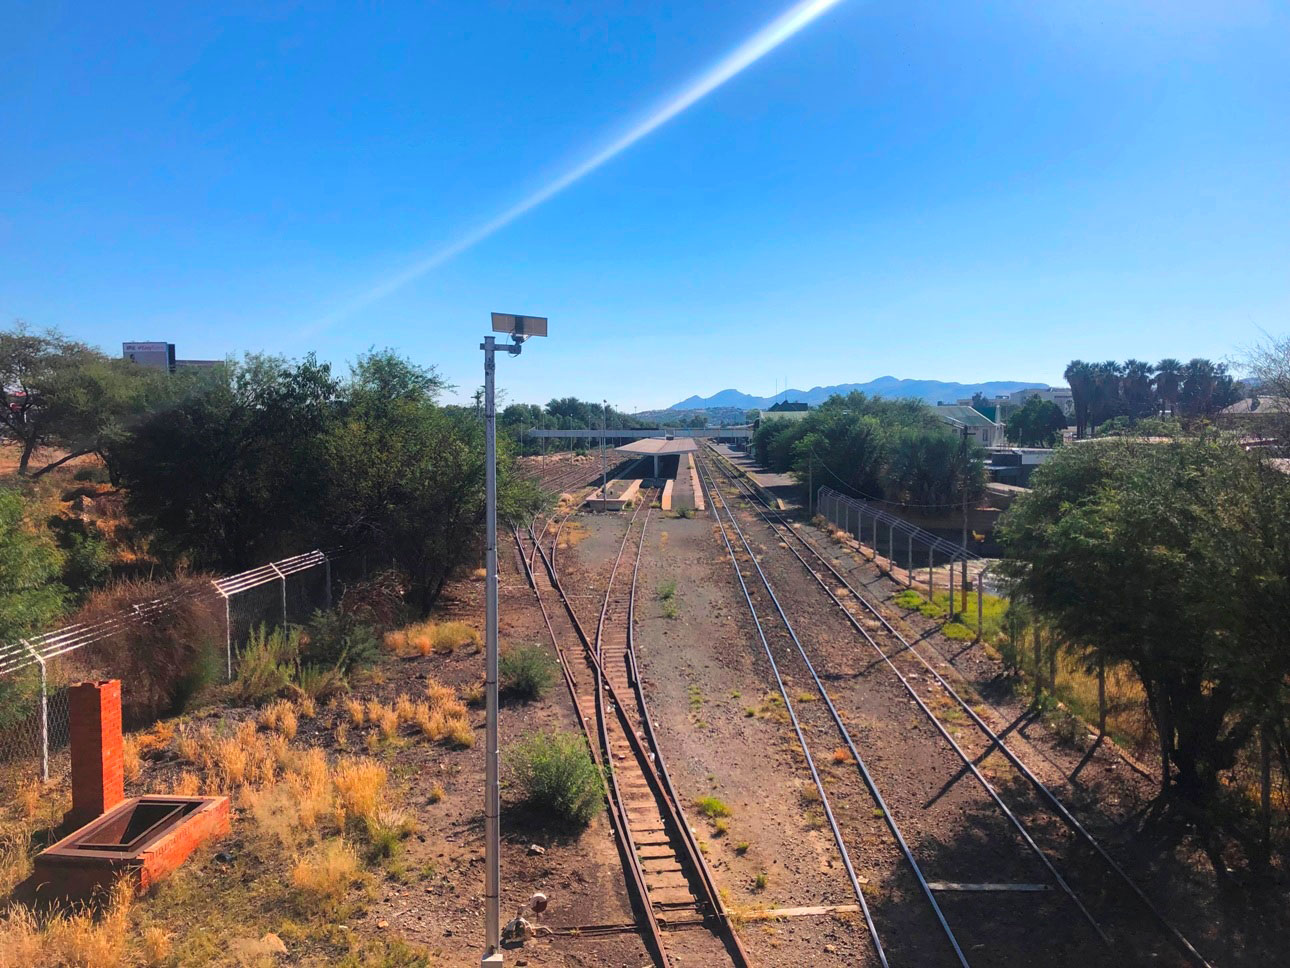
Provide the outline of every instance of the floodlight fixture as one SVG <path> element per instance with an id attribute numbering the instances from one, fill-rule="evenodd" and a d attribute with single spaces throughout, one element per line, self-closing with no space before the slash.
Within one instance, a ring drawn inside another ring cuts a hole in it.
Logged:
<path id="1" fill-rule="evenodd" d="M 548 318 L 542 317 L 493 312 L 491 316 L 493 332 L 511 333 L 513 337 L 518 343 L 532 336 L 548 336 Z"/>

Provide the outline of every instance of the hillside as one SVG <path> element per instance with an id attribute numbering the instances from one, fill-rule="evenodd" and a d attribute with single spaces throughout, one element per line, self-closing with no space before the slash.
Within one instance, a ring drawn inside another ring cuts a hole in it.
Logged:
<path id="1" fill-rule="evenodd" d="M 713 408 L 763 408 L 784 400 L 802 401 L 815 406 L 823 402 L 830 396 L 857 391 L 886 398 L 916 398 L 931 404 L 939 402 L 952 402 L 979 392 L 988 397 L 1021 389 L 1048 386 L 1044 383 L 1017 381 L 993 381 L 969 384 L 931 380 L 902 379 L 891 376 L 884 376 L 868 382 L 814 387 L 810 390 L 788 389 L 771 396 L 759 397 L 734 389 L 725 389 L 708 397 L 692 396 L 671 406 L 670 410 L 693 410 Z"/>

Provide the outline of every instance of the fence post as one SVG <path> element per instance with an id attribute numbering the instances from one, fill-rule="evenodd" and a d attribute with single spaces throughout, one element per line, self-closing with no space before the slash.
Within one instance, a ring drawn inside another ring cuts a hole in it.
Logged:
<path id="1" fill-rule="evenodd" d="M 889 522 L 888 543 L 888 574 L 892 575 L 892 570 L 894 563 L 894 522 Z"/>
<path id="2" fill-rule="evenodd" d="M 947 602 L 948 612 L 947 622 L 953 622 L 955 617 L 954 582 L 955 574 L 954 559 L 952 556 L 947 564 L 947 586 L 948 598 Z"/>
<path id="3" fill-rule="evenodd" d="M 287 576 L 277 567 L 276 563 L 271 563 L 270 566 L 279 576 L 282 582 L 281 591 L 282 621 L 282 627 L 285 633 L 288 624 L 287 605 L 287 586 L 286 588 Z"/>
<path id="4" fill-rule="evenodd" d="M 872 530 L 873 554 L 873 559 L 876 566 L 879 552 L 878 545 L 878 513 L 875 509 Z"/>
<path id="5" fill-rule="evenodd" d="M 329 611 L 332 606 L 332 589 L 331 580 L 330 557 L 324 559 L 325 579 L 325 609 Z"/>
<path id="6" fill-rule="evenodd" d="M 1107 713 L 1105 683 L 1105 656 L 1099 657 L 1098 680 L 1099 728 L 1099 736 L 1105 736 Z"/>
<path id="7" fill-rule="evenodd" d="M 974 641 L 979 643 L 983 638 L 983 579 L 984 569 L 977 576 L 977 595 L 978 599 L 977 604 L 977 633 Z"/>
<path id="8" fill-rule="evenodd" d="M 934 603 L 934 547 L 929 544 L 928 551 L 928 599 L 929 603 Z"/>
<path id="9" fill-rule="evenodd" d="M 48 716 L 48 689 L 47 670 L 45 661 L 28 640 L 20 640 L 36 661 L 40 671 L 40 734 L 41 756 L 41 778 L 44 783 L 49 781 L 49 739 Z"/>
<path id="10" fill-rule="evenodd" d="M 907 588 L 912 588 L 913 574 L 912 547 L 912 532 L 907 532 L 907 561 L 906 565 L 907 579 Z"/>
<path id="11" fill-rule="evenodd" d="M 224 595 L 226 607 L 226 672 L 227 680 L 231 682 L 233 678 L 232 665 L 231 611 L 230 598 L 228 595 Z"/>
<path id="12" fill-rule="evenodd" d="M 961 585 L 961 610 L 966 611 L 968 604 L 968 588 L 969 584 L 968 577 L 968 562 L 966 556 L 962 560 Z"/>

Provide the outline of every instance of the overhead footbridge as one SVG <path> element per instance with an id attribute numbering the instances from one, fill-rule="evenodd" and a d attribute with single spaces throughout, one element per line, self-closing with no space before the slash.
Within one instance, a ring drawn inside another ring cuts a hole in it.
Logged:
<path id="1" fill-rule="evenodd" d="M 532 428 L 524 430 L 524 436 L 535 439 L 582 439 L 599 442 L 603 439 L 609 446 L 617 446 L 628 442 L 647 439 L 684 439 L 691 440 L 708 439 L 720 442 L 745 442 L 753 436 L 752 426 L 730 426 L 692 429 L 668 428 L 594 428 L 548 429 Z"/>

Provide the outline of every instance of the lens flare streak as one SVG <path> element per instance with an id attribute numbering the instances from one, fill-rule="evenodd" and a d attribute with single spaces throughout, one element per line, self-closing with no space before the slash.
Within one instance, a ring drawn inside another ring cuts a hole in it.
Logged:
<path id="1" fill-rule="evenodd" d="M 486 239 L 591 173 L 678 115 L 788 40 L 843 0 L 806 0 L 789 9 L 745 41 L 630 129 L 584 160 L 520 201 L 458 239 L 388 278 L 320 321 L 315 328 L 324 328 L 384 298 Z"/>

